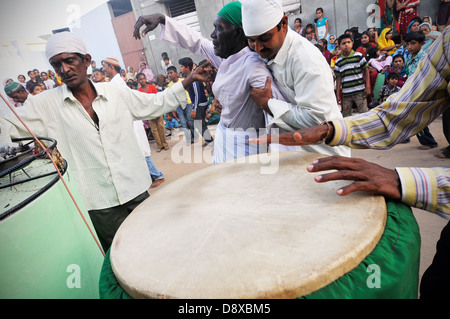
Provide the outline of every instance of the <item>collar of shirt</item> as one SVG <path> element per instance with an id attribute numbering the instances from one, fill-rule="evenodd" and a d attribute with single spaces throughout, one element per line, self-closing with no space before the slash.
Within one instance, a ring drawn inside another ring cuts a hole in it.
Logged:
<path id="1" fill-rule="evenodd" d="M 289 49 L 291 46 L 295 35 L 300 36 L 298 33 L 297 35 L 295 31 L 294 31 L 289 28 L 288 30 L 285 38 L 283 44 L 275 57 L 275 58 L 267 62 L 268 65 L 271 65 L 273 63 L 281 65 L 285 64 L 286 62 L 287 56 L 288 58 Z"/>
<path id="2" fill-rule="evenodd" d="M 77 101 L 69 87 L 68 88 L 65 84 L 61 86 L 63 98 L 64 102 L 65 101 L 68 99 L 74 102 Z M 97 96 L 96 98 L 100 98 L 99 97 L 103 98 L 107 101 L 108 99 L 105 93 L 104 87 L 101 85 L 94 83 L 89 80 L 90 84 L 92 84 L 93 85 L 95 90 L 96 90 Z"/>
<path id="3" fill-rule="evenodd" d="M 342 52 L 341 57 L 342 58 L 344 59 L 345 58 L 350 58 L 354 56 L 355 50 L 354 52 L 353 48 L 348 56 L 345 56 Z"/>

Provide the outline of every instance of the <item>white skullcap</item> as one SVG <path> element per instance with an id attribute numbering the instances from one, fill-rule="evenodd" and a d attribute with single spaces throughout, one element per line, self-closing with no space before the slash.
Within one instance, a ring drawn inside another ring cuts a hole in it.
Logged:
<path id="1" fill-rule="evenodd" d="M 240 0 L 242 7 L 242 23 L 244 32 L 246 36 L 258 36 L 268 31 L 276 26 L 281 20 L 284 15 L 282 7 L 279 0 Z"/>
<path id="2" fill-rule="evenodd" d="M 57 55 L 61 53 L 79 53 L 83 55 L 87 54 L 87 48 L 85 44 L 78 36 L 71 32 L 61 32 L 55 34 L 49 38 L 46 44 L 46 56 L 48 60 Z"/>

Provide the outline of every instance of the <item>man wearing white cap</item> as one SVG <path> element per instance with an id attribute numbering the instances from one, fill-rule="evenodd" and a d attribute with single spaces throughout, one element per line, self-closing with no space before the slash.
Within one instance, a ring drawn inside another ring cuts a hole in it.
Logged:
<path id="1" fill-rule="evenodd" d="M 255 145 L 249 144 L 247 139 L 256 136 L 259 129 L 273 126 L 290 131 L 294 129 L 279 119 L 272 119 L 270 114 L 263 113 L 250 96 L 251 87 L 263 88 L 267 77 L 272 77 L 265 64 L 248 46 L 242 27 L 241 2 L 233 1 L 224 6 L 218 13 L 214 21 L 214 30 L 211 35 L 212 41 L 205 38 L 198 32 L 192 30 L 173 19 L 160 14 L 141 16 L 135 24 L 134 37 L 140 38 L 140 27 L 145 26 L 144 35 L 161 24 L 161 39 L 190 50 L 196 54 L 206 56 L 218 70 L 213 86 L 213 93 L 223 107 L 221 118 L 216 130 L 213 164 L 262 152 L 263 150 Z M 332 148 L 325 144 L 323 145 L 301 147 L 307 150 L 332 155 L 336 154 L 343 155 L 340 148 Z M 275 85 L 271 89 L 270 94 L 281 100 L 283 96 Z"/>
<path id="2" fill-rule="evenodd" d="M 83 41 L 71 32 L 61 32 L 50 37 L 46 46 L 46 54 L 50 64 L 65 84 L 27 99 L 23 108 L 16 109 L 18 114 L 36 136 L 52 137 L 57 140 L 59 149 L 72 171 L 79 187 L 85 204 L 104 250 L 108 250 L 116 231 L 122 222 L 137 205 L 149 195 L 147 191 L 151 184 L 151 180 L 145 160 L 140 149 L 133 130 L 133 121 L 153 118 L 174 110 L 177 106 L 186 104 L 185 88 L 194 82 L 207 80 L 206 72 L 201 68 L 179 84 L 158 94 L 147 94 L 124 87 L 115 86 L 108 83 L 92 83 L 87 77 L 87 69 L 91 62 L 91 58 Z M 0 118 L 1 135 L 14 138 L 29 136 L 28 131 L 24 129 L 19 120 L 14 118 L 8 119 Z"/>
<path id="3" fill-rule="evenodd" d="M 256 88 L 252 89 L 252 96 L 258 105 L 272 115 L 274 120 L 281 119 L 291 131 L 314 126 L 323 122 L 342 118 L 334 93 L 334 86 L 330 68 L 320 51 L 306 39 L 289 28 L 288 23 L 288 16 L 284 14 L 280 0 L 242 0 L 242 22 L 244 31 L 247 37 L 249 46 L 254 50 L 265 60 L 275 79 L 278 87 L 287 101 L 272 98 L 269 79 L 264 90 Z M 323 144 L 306 146 L 306 148 L 312 151 L 322 152 L 321 149 L 328 149 L 329 145 Z M 339 155 L 350 156 L 349 148 L 343 147 Z"/>

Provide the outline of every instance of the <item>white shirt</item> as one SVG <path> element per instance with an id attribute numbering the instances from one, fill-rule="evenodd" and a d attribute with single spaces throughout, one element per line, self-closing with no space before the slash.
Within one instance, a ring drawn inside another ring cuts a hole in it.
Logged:
<path id="1" fill-rule="evenodd" d="M 140 147 L 145 158 L 151 156 L 151 151 L 148 140 L 142 120 L 138 120 L 140 121 L 134 121 L 133 124 L 136 137 Z M 126 87 L 129 89 L 122 77 L 121 77 L 119 73 L 117 73 L 110 81 L 109 83 L 116 84 L 121 86 Z"/>
<path id="2" fill-rule="evenodd" d="M 155 118 L 174 110 L 180 105 L 186 105 L 186 91 L 180 82 L 158 94 L 149 94 L 108 83 L 93 83 L 97 94 L 92 106 L 99 119 L 99 129 L 79 101 L 75 99 L 69 88 L 64 85 L 28 98 L 24 106 L 15 110 L 35 135 L 56 139 L 58 148 L 62 156 L 67 160 L 69 168 L 76 180 L 86 206 L 88 210 L 108 208 L 125 203 L 147 190 L 151 183 L 147 165 L 137 141 L 133 128 L 133 121 Z M 0 118 L 1 135 L 16 138 L 30 135 L 16 118 L 6 119 Z"/>
<path id="3" fill-rule="evenodd" d="M 305 38 L 290 29 L 288 29 L 283 45 L 273 60 L 267 62 L 272 72 L 278 87 L 286 100 L 270 99 L 268 105 L 274 116 L 269 126 L 274 123 L 289 131 L 315 126 L 326 120 L 342 119 L 342 115 L 337 104 L 332 76 L 329 66 L 321 52 Z M 335 148 L 325 144 L 302 146 L 304 150 L 332 155 L 350 156 L 350 149 L 346 147 Z M 286 125 L 281 124 L 281 120 Z"/>
<path id="4" fill-rule="evenodd" d="M 55 87 L 56 87 L 56 83 L 51 79 L 47 79 L 49 80 L 45 80 L 44 83 L 46 87 L 47 90 L 51 89 Z"/>

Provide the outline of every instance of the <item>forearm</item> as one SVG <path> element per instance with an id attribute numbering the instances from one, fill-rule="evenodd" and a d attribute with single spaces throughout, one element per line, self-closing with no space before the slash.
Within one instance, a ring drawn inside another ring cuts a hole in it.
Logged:
<path id="1" fill-rule="evenodd" d="M 447 201 L 450 196 L 450 168 L 395 168 L 400 179 L 402 191 L 402 197 L 401 201 L 408 205 L 435 213 L 446 219 L 450 219 L 450 206 Z"/>

